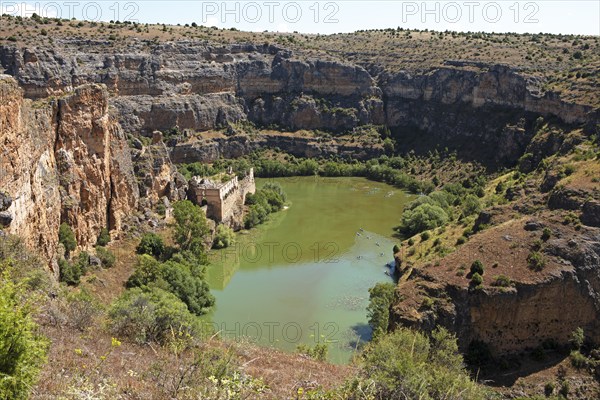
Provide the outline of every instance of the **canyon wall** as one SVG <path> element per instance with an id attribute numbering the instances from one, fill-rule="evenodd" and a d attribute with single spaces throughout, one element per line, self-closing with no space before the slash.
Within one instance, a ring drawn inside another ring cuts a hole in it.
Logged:
<path id="1" fill-rule="evenodd" d="M 57 100 L 30 101 L 23 98 L 23 91 L 12 77 L 0 74 L 0 141 L 3 151 L 0 166 L 0 187 L 4 197 L 11 200 L 9 205 L 4 212 L 8 214 L 4 226 L 8 232 L 24 238 L 29 246 L 39 250 L 46 260 L 53 260 L 58 247 L 58 230 L 61 222 L 66 222 L 73 228 L 79 245 L 85 248 L 94 244 L 101 229 L 107 227 L 115 233 L 120 231 L 123 221 L 132 211 L 137 209 L 138 189 L 134 176 L 128 144 L 120 127 L 108 114 L 108 94 L 105 87 L 90 84 L 76 88 L 73 92 Z"/>
<path id="2" fill-rule="evenodd" d="M 69 91 L 82 83 L 105 83 L 111 95 L 110 104 L 115 107 L 118 120 L 126 133 L 150 135 L 154 130 L 166 131 L 176 126 L 181 130 L 201 131 L 225 126 L 229 123 L 248 120 L 260 126 L 276 125 L 288 130 L 313 129 L 342 132 L 367 124 L 389 126 L 403 149 L 429 149 L 433 146 L 448 146 L 495 165 L 514 164 L 532 138 L 534 121 L 540 116 L 556 119 L 566 124 L 583 124 L 596 118 L 592 106 L 563 102 L 556 93 L 543 91 L 544 79 L 526 74 L 513 67 L 449 61 L 444 66 L 419 74 L 381 72 L 374 77 L 363 67 L 335 59 L 297 53 L 272 45 L 212 45 L 196 41 L 183 41 L 155 44 L 145 41 L 133 41 L 120 50 L 111 42 L 74 40 L 58 40 L 53 48 L 19 48 L 0 45 L 0 62 L 6 73 L 13 75 L 24 89 L 26 97 L 34 99 Z"/>

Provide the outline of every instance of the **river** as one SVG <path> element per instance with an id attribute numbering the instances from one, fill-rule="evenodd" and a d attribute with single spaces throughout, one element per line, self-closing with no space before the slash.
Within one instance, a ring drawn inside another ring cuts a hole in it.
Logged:
<path id="1" fill-rule="evenodd" d="M 336 364 L 348 362 L 358 345 L 370 338 L 371 331 L 367 323 L 368 289 L 378 282 L 393 281 L 385 272 L 389 270 L 386 264 L 393 262 L 392 248 L 397 241 L 393 239 L 393 227 L 398 225 L 403 206 L 414 197 L 386 184 L 356 178 L 296 177 L 296 178 L 257 179 L 258 188 L 268 181 L 279 182 L 288 196 L 289 207 L 271 216 L 268 222 L 255 229 L 238 234 L 235 246 L 212 253 L 207 275 L 212 292 L 216 298 L 216 306 L 205 319 L 225 337 L 255 341 L 261 345 L 292 351 L 301 343 L 313 346 L 317 343 L 326 343 L 328 347 L 328 359 Z"/>

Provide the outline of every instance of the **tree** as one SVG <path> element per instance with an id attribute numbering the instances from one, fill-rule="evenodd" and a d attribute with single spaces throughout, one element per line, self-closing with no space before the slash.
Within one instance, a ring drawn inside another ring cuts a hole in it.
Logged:
<path id="1" fill-rule="evenodd" d="M 145 343 L 156 342 L 164 344 L 172 331 L 187 333 L 193 335 L 197 330 L 196 318 L 189 311 L 185 304 L 178 299 L 174 294 L 157 287 L 146 287 L 142 288 L 135 288 L 125 291 L 109 310 L 110 326 L 113 332 L 120 337 L 128 337 L 139 343 Z"/>
<path id="2" fill-rule="evenodd" d="M 441 226 L 447 223 L 448 219 L 448 215 L 440 206 L 424 203 L 411 210 L 405 210 L 401 219 L 401 230 L 407 234 L 412 235 Z"/>
<path id="3" fill-rule="evenodd" d="M 373 337 L 376 338 L 387 332 L 389 321 L 389 309 L 395 297 L 395 285 L 391 283 L 377 283 L 375 286 L 369 289 L 370 301 L 367 310 L 368 321 L 373 331 Z"/>
<path id="4" fill-rule="evenodd" d="M 470 268 L 470 273 L 473 274 L 478 273 L 479 275 L 483 275 L 484 273 L 484 268 L 483 263 L 479 260 L 475 260 L 472 264 Z"/>
<path id="5" fill-rule="evenodd" d="M 106 246 L 111 240 L 111 238 L 109 232 L 107 228 L 102 228 L 102 229 L 97 239 L 96 245 L 100 246 Z"/>
<path id="6" fill-rule="evenodd" d="M 226 248 L 232 245 L 235 241 L 235 235 L 232 229 L 225 225 L 221 224 L 217 226 L 216 233 L 215 237 L 213 241 L 213 248 L 218 249 Z"/>
<path id="7" fill-rule="evenodd" d="M 206 236 L 210 231 L 204 213 L 200 207 L 187 200 L 175 203 L 173 207 L 173 213 L 175 221 L 174 232 L 174 238 L 181 250 L 188 251 L 199 255 L 205 253 L 204 247 L 204 243 Z"/>
<path id="8" fill-rule="evenodd" d="M 70 226 L 66 223 L 62 223 L 59 228 L 59 241 L 64 247 L 67 253 L 68 254 L 76 249 L 77 243 L 75 236 Z"/>
<path id="9" fill-rule="evenodd" d="M 31 296 L 26 294 L 21 285 L 13 283 L 5 270 L 0 276 L 0 398 L 20 400 L 29 398 L 29 392 L 37 377 L 46 359 L 47 340 L 37 333 L 37 326 L 33 319 L 32 314 L 34 304 Z M 0 270 L 4 270 L 8 266 L 4 264 Z"/>
<path id="10" fill-rule="evenodd" d="M 431 339 L 421 333 L 405 328 L 400 328 L 389 334 L 384 335 L 376 341 L 370 343 L 363 352 L 362 363 L 363 374 L 369 377 L 377 393 L 371 398 L 392 399 L 470 399 L 476 400 L 488 398 L 486 391 L 470 379 L 469 375 L 462 365 L 462 358 L 457 351 L 456 339 L 445 330 L 433 331 Z"/>
<path id="11" fill-rule="evenodd" d="M 138 254 L 146 254 L 154 256 L 156 258 L 160 258 L 165 252 L 165 245 L 163 239 L 155 233 L 145 233 L 142 237 L 140 243 L 137 247 L 136 250 Z"/>

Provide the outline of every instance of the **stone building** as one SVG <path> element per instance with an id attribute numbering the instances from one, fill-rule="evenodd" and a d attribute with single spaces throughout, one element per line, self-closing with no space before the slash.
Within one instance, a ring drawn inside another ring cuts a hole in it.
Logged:
<path id="1" fill-rule="evenodd" d="M 198 205 L 206 206 L 206 213 L 208 218 L 212 219 L 218 223 L 227 223 L 235 219 L 237 213 L 241 213 L 242 208 L 248 193 L 255 193 L 256 189 L 253 169 L 251 168 L 247 174 L 243 179 L 239 180 L 237 176 L 233 176 L 228 182 L 218 182 L 206 177 L 193 177 L 190 182 L 189 191 L 190 189 L 189 198 Z"/>

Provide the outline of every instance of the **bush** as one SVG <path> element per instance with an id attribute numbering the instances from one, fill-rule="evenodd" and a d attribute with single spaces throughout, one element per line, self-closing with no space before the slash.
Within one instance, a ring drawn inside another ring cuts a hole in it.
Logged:
<path id="1" fill-rule="evenodd" d="M 188 200 L 175 203 L 173 207 L 173 215 L 175 220 L 174 233 L 174 241 L 179 245 L 180 250 L 192 252 L 197 258 L 206 258 L 204 243 L 206 237 L 210 231 L 205 215 L 201 208 Z"/>
<path id="2" fill-rule="evenodd" d="M 394 245 L 393 248 L 393 254 L 396 254 L 400 252 L 401 250 L 401 249 L 398 245 Z"/>
<path id="3" fill-rule="evenodd" d="M 215 237 L 213 241 L 213 248 L 218 249 L 226 248 L 234 244 L 235 240 L 235 234 L 231 228 L 225 225 L 221 224 L 217 226 L 216 233 Z"/>
<path id="4" fill-rule="evenodd" d="M 422 233 L 421 233 L 420 237 L 422 242 L 429 240 L 431 236 L 430 232 L 426 231 Z"/>
<path id="5" fill-rule="evenodd" d="M 544 269 L 546 264 L 546 261 L 544 256 L 540 253 L 536 251 L 533 251 L 528 255 L 527 260 L 529 268 L 533 269 L 535 271 L 540 271 Z"/>
<path id="6" fill-rule="evenodd" d="M 491 285 L 493 286 L 500 287 L 509 287 L 513 284 L 510 278 L 504 275 L 500 275 L 495 277 Z"/>
<path id="7" fill-rule="evenodd" d="M 472 264 L 470 268 L 470 273 L 473 274 L 478 273 L 479 275 L 483 275 L 484 273 L 484 268 L 483 263 L 479 260 L 475 260 Z"/>
<path id="8" fill-rule="evenodd" d="M 35 383 L 38 375 L 46 359 L 47 343 L 46 339 L 39 335 L 37 326 L 32 317 L 32 312 L 34 308 L 32 298 L 24 292 L 22 288 L 10 279 L 6 271 L 0 277 L 0 399 L 6 399 L 23 400 L 28 399 L 31 388 Z"/>
<path id="9" fill-rule="evenodd" d="M 580 352 L 576 350 L 570 353 L 570 359 L 571 363 L 575 368 L 579 369 L 587 367 L 589 363 L 589 360 Z"/>
<path id="10" fill-rule="evenodd" d="M 583 346 L 585 339 L 585 335 L 583 329 L 579 327 L 572 332 L 570 340 L 571 347 L 576 350 L 580 350 Z"/>
<path id="11" fill-rule="evenodd" d="M 328 353 L 328 348 L 327 344 L 323 343 L 324 344 L 317 344 L 313 347 L 307 346 L 309 345 L 299 344 L 296 349 L 298 353 L 303 354 L 313 359 L 320 361 L 326 361 Z"/>
<path id="12" fill-rule="evenodd" d="M 387 332 L 389 323 L 389 310 L 392 303 L 395 298 L 395 285 L 391 283 L 377 283 L 375 286 L 369 289 L 370 298 L 367 312 L 368 322 L 373 331 L 373 337 L 375 338 Z"/>
<path id="13" fill-rule="evenodd" d="M 468 216 L 476 214 L 480 212 L 482 208 L 479 200 L 478 197 L 470 194 L 465 197 L 462 203 L 462 211 L 464 216 Z"/>
<path id="14" fill-rule="evenodd" d="M 412 235 L 444 225 L 448 222 L 448 214 L 439 206 L 426 203 L 419 205 L 413 209 L 405 210 L 401 219 L 401 230 L 408 235 Z"/>
<path id="15" fill-rule="evenodd" d="M 465 243 L 466 243 L 467 239 L 465 236 L 461 236 L 457 239 L 456 244 L 457 245 L 461 245 Z"/>
<path id="16" fill-rule="evenodd" d="M 77 243 L 75 236 L 70 226 L 66 223 L 62 223 L 59 228 L 59 241 L 64 247 L 67 253 L 68 254 L 76 249 Z"/>
<path id="17" fill-rule="evenodd" d="M 546 241 L 550 239 L 552 235 L 552 233 L 551 229 L 550 229 L 546 227 L 546 228 L 543 229 L 543 232 L 541 238 L 544 241 Z"/>
<path id="18" fill-rule="evenodd" d="M 145 254 L 150 255 L 156 258 L 160 258 L 165 252 L 165 245 L 163 239 L 155 233 L 145 233 L 142 237 L 140 244 L 137 246 L 136 250 L 138 254 Z"/>
<path id="19" fill-rule="evenodd" d="M 116 261 L 116 258 L 114 254 L 109 250 L 104 247 L 100 246 L 96 246 L 96 255 L 100 260 L 102 262 L 102 266 L 105 268 L 109 268 L 113 267 Z"/>
<path id="20" fill-rule="evenodd" d="M 108 245 L 109 242 L 110 244 L 111 238 L 109 232 L 107 228 L 102 228 L 102 229 L 97 239 L 96 245 L 99 246 L 104 246 Z"/>
<path id="21" fill-rule="evenodd" d="M 363 353 L 361 364 L 365 375 L 369 376 L 371 384 L 375 386 L 375 395 L 367 398 L 396 399 L 479 399 L 488 398 L 484 388 L 471 381 L 468 372 L 464 369 L 462 357 L 458 351 L 456 339 L 445 330 L 440 329 L 432 333 L 432 338 L 428 339 L 424 334 L 405 328 L 399 328 L 390 334 L 383 336 L 378 340 L 369 344 Z M 351 398 L 364 398 L 360 396 L 347 396 Z"/>
<path id="22" fill-rule="evenodd" d="M 141 344 L 155 342 L 165 344 L 172 330 L 193 335 L 197 332 L 197 323 L 195 318 L 188 310 L 185 304 L 174 295 L 158 287 L 130 288 L 115 302 L 109 311 L 109 326 L 116 336 L 130 339 Z"/>
<path id="23" fill-rule="evenodd" d="M 143 255 L 138 259 L 138 263 L 134 272 L 127 282 L 127 286 L 131 288 L 135 287 L 156 286 L 173 294 L 187 305 L 190 312 L 199 315 L 205 314 L 214 303 L 214 298 L 211 294 L 208 285 L 204 279 L 204 269 L 201 265 L 185 260 L 183 255 L 178 254 L 172 259 L 164 263 L 161 263 L 147 255 Z"/>
<path id="24" fill-rule="evenodd" d="M 483 278 L 479 273 L 476 272 L 472 275 L 470 283 L 473 287 L 478 287 L 483 284 Z"/>
<path id="25" fill-rule="evenodd" d="M 80 282 L 80 278 L 88 271 L 89 267 L 89 254 L 86 252 L 81 252 L 78 256 L 77 260 L 70 261 L 63 259 L 59 260 L 59 280 L 66 283 L 69 285 L 77 286 Z"/>

